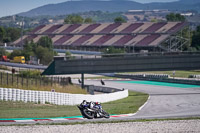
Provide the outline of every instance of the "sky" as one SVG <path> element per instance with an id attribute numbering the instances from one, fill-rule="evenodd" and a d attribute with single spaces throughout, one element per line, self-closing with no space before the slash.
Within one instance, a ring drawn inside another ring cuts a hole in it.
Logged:
<path id="1" fill-rule="evenodd" d="M 28 11 L 34 8 L 48 4 L 52 4 L 59 3 L 67 1 L 68 0 L 0 0 L 0 17 L 12 15 L 17 14 L 19 13 Z M 165 2 L 178 1 L 176 0 L 134 0 L 134 1 L 142 3 L 157 2 Z"/>

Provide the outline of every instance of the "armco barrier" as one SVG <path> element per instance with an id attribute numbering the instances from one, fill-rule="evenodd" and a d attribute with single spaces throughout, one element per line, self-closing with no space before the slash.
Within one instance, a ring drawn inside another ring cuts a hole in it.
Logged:
<path id="1" fill-rule="evenodd" d="M 61 93 L 44 91 L 36 91 L 26 90 L 16 89 L 4 88 L 0 88 L 0 100 L 11 101 L 21 101 L 25 102 L 44 103 L 42 104 L 47 103 L 59 105 L 75 105 L 79 104 L 84 100 L 91 101 L 95 101 L 102 102 L 102 103 L 116 100 L 124 98 L 128 96 L 128 90 L 119 91 L 112 93 L 101 94 L 95 95 L 74 94 L 65 93 Z"/>
<path id="2" fill-rule="evenodd" d="M 196 85 L 200 85 L 200 80 L 196 80 L 182 79 L 165 78 L 153 78 L 147 77 L 149 78 L 145 77 L 135 77 L 131 75 L 119 74 L 115 74 L 115 77 L 122 78 L 128 78 L 138 80 L 145 80 L 150 81 L 165 82 L 172 83 L 187 84 Z"/>

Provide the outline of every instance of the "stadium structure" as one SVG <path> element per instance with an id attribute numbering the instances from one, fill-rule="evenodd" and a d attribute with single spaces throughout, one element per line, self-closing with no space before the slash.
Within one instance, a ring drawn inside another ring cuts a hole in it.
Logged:
<path id="1" fill-rule="evenodd" d="M 69 24 L 55 25 L 51 24 L 45 25 L 41 25 L 37 27 L 30 32 L 25 35 L 14 42 L 13 41 L 13 45 L 19 47 L 23 45 L 25 41 L 29 41 L 33 40 L 33 42 L 37 42 L 42 36 L 49 36 L 52 40 L 54 48 L 63 49 L 79 50 L 100 51 L 107 48 L 111 46 L 118 48 L 124 48 L 128 52 L 132 52 L 136 51 L 137 52 L 142 50 L 155 51 L 176 51 L 181 49 L 184 44 L 189 42 L 189 40 L 182 37 L 180 33 L 189 24 L 185 22 L 161 22 L 157 23 L 151 22 L 146 22 L 144 23 L 119 23 L 85 24 Z"/>

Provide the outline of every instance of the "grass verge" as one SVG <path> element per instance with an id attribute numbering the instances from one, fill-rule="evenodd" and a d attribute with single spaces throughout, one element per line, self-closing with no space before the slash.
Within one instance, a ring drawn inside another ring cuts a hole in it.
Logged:
<path id="1" fill-rule="evenodd" d="M 74 116 L 81 115 L 80 112 L 76 106 L 61 106 L 48 104 L 42 105 L 43 104 L 26 103 L 22 102 L 4 101 L 0 101 L 0 118 L 44 118 L 61 117 Z M 118 114 L 131 113 L 135 113 L 139 108 L 141 106 L 145 103 L 148 98 L 148 94 L 147 94 L 136 92 L 129 91 L 129 96 L 126 98 L 119 100 L 102 104 L 104 110 L 111 114 Z"/>
<path id="2" fill-rule="evenodd" d="M 41 86 L 37 86 L 25 87 L 27 86 L 23 87 L 19 87 L 21 86 L 16 87 L 4 85 L 0 85 L 1 88 L 12 88 L 24 90 L 42 91 L 47 91 L 51 92 L 53 88 L 54 91 L 55 89 L 55 92 L 65 93 L 78 94 L 88 94 L 86 89 L 82 89 L 80 86 L 76 85 L 70 85 L 62 86 L 58 84 L 54 84 L 53 86 L 49 85 Z"/>

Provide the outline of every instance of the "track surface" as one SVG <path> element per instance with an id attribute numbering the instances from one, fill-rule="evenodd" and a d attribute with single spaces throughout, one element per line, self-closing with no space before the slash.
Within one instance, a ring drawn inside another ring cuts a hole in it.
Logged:
<path id="1" fill-rule="evenodd" d="M 175 85 L 177 87 L 172 87 L 174 85 L 169 86 L 154 85 L 133 83 L 127 83 L 127 81 L 123 82 L 113 81 L 106 81 L 106 86 L 119 88 L 120 89 L 124 88 L 127 89 L 140 92 L 148 93 L 150 96 L 149 100 L 147 102 L 144 107 L 133 116 L 130 118 L 159 118 L 178 117 L 199 116 L 200 116 L 200 87 L 194 86 L 190 86 L 194 88 L 187 88 L 181 87 L 183 88 L 178 87 Z M 100 85 L 100 81 L 86 81 L 87 84 L 91 84 Z"/>
<path id="2" fill-rule="evenodd" d="M 170 118 L 187 117 L 191 117 L 200 116 L 200 87 L 196 86 L 190 86 L 184 87 L 184 84 L 183 86 L 171 85 L 165 86 L 161 85 L 143 84 L 136 83 L 117 81 L 105 81 L 105 86 L 122 89 L 127 89 L 140 92 L 148 93 L 150 96 L 147 102 L 136 114 L 128 116 L 129 117 L 117 117 L 109 119 L 105 119 L 87 120 L 86 119 L 82 120 L 75 119 L 71 119 L 70 122 L 92 121 L 99 121 L 103 120 L 103 121 L 107 120 L 107 121 L 119 119 L 127 120 L 132 119 L 147 119 L 152 118 L 150 119 L 159 118 Z M 96 80 L 86 80 L 85 83 L 86 84 L 96 85 L 101 86 L 101 85 L 100 81 Z M 68 122 L 70 121 L 64 121 L 61 120 L 57 121 L 49 121 L 25 122 L 27 124 L 47 122 Z M 0 124 L 15 124 L 11 122 L 1 123 L 3 122 L 1 122 Z M 24 124 L 24 122 L 21 122 L 22 123 Z M 73 81 L 76 82 L 78 81 Z M 187 88 L 190 87 L 192 88 Z"/>

